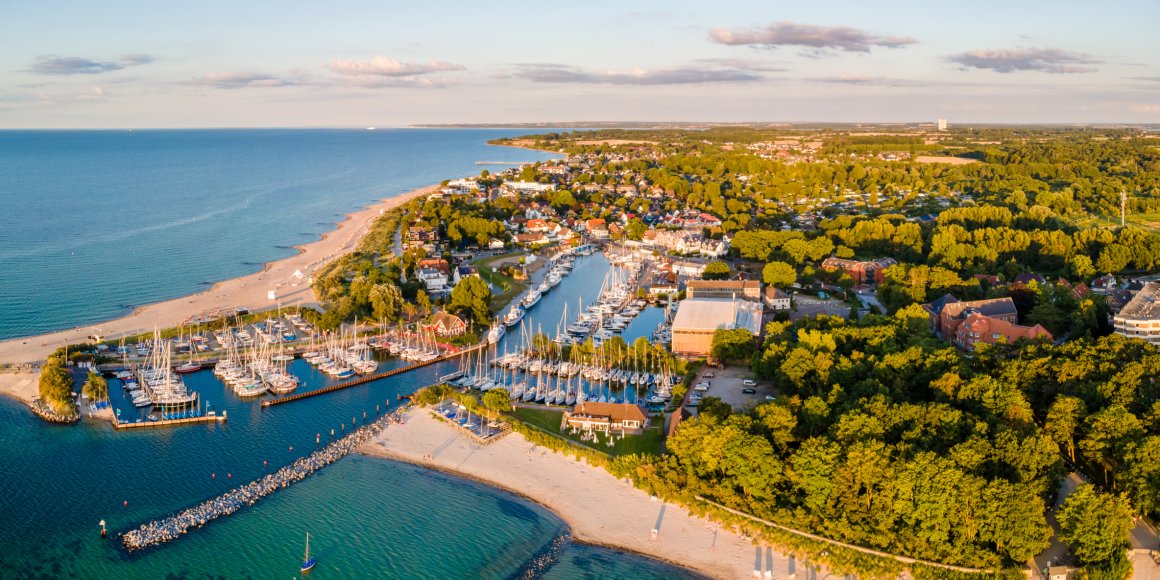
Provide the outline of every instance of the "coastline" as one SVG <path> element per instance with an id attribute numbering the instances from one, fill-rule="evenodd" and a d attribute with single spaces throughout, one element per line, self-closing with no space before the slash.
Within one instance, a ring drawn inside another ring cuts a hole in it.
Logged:
<path id="1" fill-rule="evenodd" d="M 33 399 L 39 397 L 39 370 L 34 371 L 0 371 L 0 395 L 6 396 L 25 404 L 31 403 Z"/>
<path id="2" fill-rule="evenodd" d="M 512 433 L 487 446 L 481 446 L 461 435 L 454 427 L 432 416 L 429 409 L 411 408 L 403 424 L 394 426 L 359 448 L 361 453 L 407 463 L 456 475 L 502 489 L 542 505 L 568 523 L 575 541 L 643 555 L 716 578 L 752 578 L 757 547 L 736 533 L 690 514 L 681 507 L 656 501 L 624 480 L 618 480 L 603 469 L 531 444 L 518 433 Z M 785 556 L 776 553 L 775 570 L 787 571 L 788 562 Z M 655 540 L 651 535 L 654 527 L 658 532 Z"/>
<path id="3" fill-rule="evenodd" d="M 435 184 L 380 200 L 346 215 L 336 228 L 323 234 L 320 239 L 294 247 L 296 255 L 265 263 L 259 271 L 243 276 L 217 282 L 207 289 L 191 294 L 138 307 L 125 316 L 106 321 L 39 335 L 0 341 L 0 364 L 18 364 L 42 361 L 56 348 L 66 343 L 73 344 L 86 341 L 88 336 L 98 331 L 107 338 L 137 334 L 178 325 L 198 314 L 242 307 L 258 310 L 275 305 L 268 300 L 267 291 L 277 290 L 278 301 L 285 305 L 307 305 L 315 303 L 316 298 L 307 280 L 311 273 L 332 260 L 354 250 L 378 215 L 439 189 Z M 0 380 L 0 392 L 17 396 L 10 388 L 7 381 Z M 294 276 L 301 271 L 302 277 Z"/>

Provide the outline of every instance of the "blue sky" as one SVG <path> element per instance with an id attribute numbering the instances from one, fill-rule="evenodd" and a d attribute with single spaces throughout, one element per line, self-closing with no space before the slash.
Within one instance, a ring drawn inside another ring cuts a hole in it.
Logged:
<path id="1" fill-rule="evenodd" d="M 958 123 L 1160 122 L 1160 38 L 1153 30 L 1160 21 L 1160 2 L 794 2 L 454 2 L 282 1 L 167 3 L 136 1 L 79 2 L 0 0 L 0 128 L 81 127 L 394 126 L 416 123 L 598 121 L 928 121 L 941 116 Z"/>

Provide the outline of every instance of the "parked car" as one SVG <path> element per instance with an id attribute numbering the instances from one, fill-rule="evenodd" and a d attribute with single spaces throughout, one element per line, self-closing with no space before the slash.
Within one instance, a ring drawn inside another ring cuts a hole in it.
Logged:
<path id="1" fill-rule="evenodd" d="M 756 385 L 756 381 L 751 379 L 746 379 L 741 383 L 746 387 L 755 387 Z"/>
<path id="2" fill-rule="evenodd" d="M 743 394 L 755 394 L 756 390 L 752 388 L 745 388 L 741 390 Z"/>

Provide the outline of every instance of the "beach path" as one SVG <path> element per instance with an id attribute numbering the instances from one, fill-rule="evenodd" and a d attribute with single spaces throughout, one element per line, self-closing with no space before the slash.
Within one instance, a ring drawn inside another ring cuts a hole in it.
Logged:
<path id="1" fill-rule="evenodd" d="M 362 452 L 446 471 L 488 483 L 532 499 L 552 510 L 569 524 L 576 540 L 636 552 L 677 564 L 717 578 L 754 578 L 756 547 L 748 540 L 729 530 L 690 514 L 679 506 L 658 501 L 624 481 L 616 479 L 606 471 L 532 444 L 521 435 L 513 433 L 485 447 L 459 434 L 454 427 L 432 416 L 428 409 L 411 409 L 404 424 L 387 430 L 360 448 Z M 769 551 L 769 560 L 761 566 L 772 571 L 772 577 L 786 577 L 789 565 L 787 556 Z"/>

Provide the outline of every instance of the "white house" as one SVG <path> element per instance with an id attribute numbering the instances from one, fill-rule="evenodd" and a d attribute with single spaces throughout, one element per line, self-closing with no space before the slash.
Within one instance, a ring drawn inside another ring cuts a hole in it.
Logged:
<path id="1" fill-rule="evenodd" d="M 457 179 L 449 181 L 445 189 L 445 191 L 458 194 L 468 194 L 475 190 L 479 190 L 480 188 L 478 181 L 474 179 Z"/>

